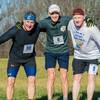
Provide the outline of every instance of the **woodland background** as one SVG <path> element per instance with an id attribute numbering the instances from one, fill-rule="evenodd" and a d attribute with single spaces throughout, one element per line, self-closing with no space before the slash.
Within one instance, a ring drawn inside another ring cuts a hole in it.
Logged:
<path id="1" fill-rule="evenodd" d="M 95 21 L 95 23 L 99 28 L 100 30 L 100 0 L 0 0 L 0 35 L 1 35 L 5 32 L 11 27 L 18 21 L 21 21 L 23 17 L 24 12 L 29 11 L 27 10 L 32 10 L 36 13 L 37 17 L 37 21 L 38 21 L 48 16 L 47 10 L 49 5 L 55 3 L 59 5 L 61 9 L 62 13 L 62 15 L 71 15 L 74 8 L 80 7 L 83 8 L 86 14 L 87 15 L 93 17 Z M 36 50 L 37 56 L 41 56 L 43 55 L 43 51 L 45 44 L 45 34 L 43 33 L 41 33 L 38 40 L 36 47 Z M 9 50 L 11 46 L 11 40 L 7 41 L 7 42 L 2 44 L 1 46 L 0 44 L 0 57 L 6 58 L 7 57 L 8 57 Z M 72 50 L 72 46 L 70 46 L 71 53 L 72 55 L 73 48 Z"/>

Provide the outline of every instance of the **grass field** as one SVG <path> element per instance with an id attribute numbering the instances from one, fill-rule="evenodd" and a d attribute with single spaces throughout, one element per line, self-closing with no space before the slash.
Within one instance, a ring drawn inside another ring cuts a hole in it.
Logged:
<path id="1" fill-rule="evenodd" d="M 36 58 L 37 64 L 37 73 L 36 90 L 36 100 L 47 100 L 46 86 L 47 78 L 47 73 L 45 69 L 44 68 L 44 58 L 42 57 L 38 57 Z M 15 86 L 14 99 L 12 100 L 27 100 L 27 79 L 24 72 L 23 67 L 21 67 L 17 77 Z M 0 100 L 6 100 L 6 90 L 7 78 L 6 73 L 7 59 L 0 59 Z M 61 88 L 60 83 L 59 71 L 58 71 L 56 67 L 56 78 L 55 85 L 54 96 L 54 100 L 62 100 Z M 83 77 L 82 78 L 82 83 L 80 92 L 79 97 L 80 99 L 78 100 L 86 100 L 86 91 L 87 77 L 87 73 L 84 73 Z M 100 67 L 99 69 L 99 73 L 96 77 L 95 81 L 96 83 L 96 87 L 95 91 L 94 98 L 93 100 L 100 100 Z M 68 100 L 72 100 L 71 97 L 72 80 L 72 71 L 71 67 L 72 57 L 70 57 L 70 63 L 68 75 L 69 79 L 69 96 Z"/>

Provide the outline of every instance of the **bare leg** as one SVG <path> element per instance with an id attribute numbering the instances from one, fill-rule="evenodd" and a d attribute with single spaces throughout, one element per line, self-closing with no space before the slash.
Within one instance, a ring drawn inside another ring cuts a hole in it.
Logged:
<path id="1" fill-rule="evenodd" d="M 7 96 L 7 100 L 13 100 L 13 93 L 14 89 L 15 79 L 14 77 L 8 77 L 7 84 L 7 91 L 6 89 Z"/>
<path id="2" fill-rule="evenodd" d="M 94 81 L 95 75 L 94 74 L 90 74 L 88 75 L 88 79 L 87 92 L 87 100 L 92 100 L 93 95 L 94 93 L 95 85 Z"/>
<path id="3" fill-rule="evenodd" d="M 63 100 L 67 100 L 68 98 L 68 84 L 67 71 L 66 69 L 61 68 L 60 71 L 61 83 L 63 95 Z"/>
<path id="4" fill-rule="evenodd" d="M 48 100 L 52 100 L 53 92 L 54 85 L 55 77 L 55 72 L 54 68 L 49 68 L 48 71 L 48 76 L 47 87 L 48 99 Z"/>
<path id="5" fill-rule="evenodd" d="M 77 74 L 73 75 L 73 82 L 72 95 L 73 100 L 77 100 L 80 88 L 81 80 L 81 78 L 82 74 Z"/>
<path id="6" fill-rule="evenodd" d="M 36 85 L 35 87 L 36 83 L 35 80 L 36 82 L 35 76 L 29 76 L 28 79 L 28 99 L 30 100 L 34 100 L 35 96 L 35 91 Z"/>

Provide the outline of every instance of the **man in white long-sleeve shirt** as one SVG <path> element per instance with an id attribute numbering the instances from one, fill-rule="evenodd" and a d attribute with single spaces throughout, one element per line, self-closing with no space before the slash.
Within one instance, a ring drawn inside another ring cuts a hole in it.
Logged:
<path id="1" fill-rule="evenodd" d="M 73 19 L 69 22 L 68 29 L 70 31 L 73 43 L 74 51 L 74 57 L 72 67 L 73 65 L 73 85 L 72 94 L 73 94 L 72 96 L 73 100 L 77 100 L 79 91 L 80 89 L 81 78 L 84 71 L 87 69 L 88 73 L 88 77 L 87 92 L 87 100 L 92 100 L 95 87 L 95 83 L 94 82 L 95 76 L 97 72 L 98 66 L 97 67 L 98 60 L 97 60 L 100 55 L 100 32 L 99 30 L 95 25 L 90 27 L 87 27 L 86 23 L 84 21 L 84 11 L 82 9 L 78 8 L 76 9 L 74 9 L 73 14 Z"/>

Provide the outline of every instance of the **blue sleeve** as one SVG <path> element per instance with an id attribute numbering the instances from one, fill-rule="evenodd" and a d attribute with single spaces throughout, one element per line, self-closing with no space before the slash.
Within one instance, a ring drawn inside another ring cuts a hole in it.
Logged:
<path id="1" fill-rule="evenodd" d="M 10 28 L 7 32 L 3 33 L 0 37 L 0 44 L 1 44 L 9 40 L 10 39 L 12 39 L 15 35 L 17 31 L 17 29 L 15 25 L 14 27 Z"/>

